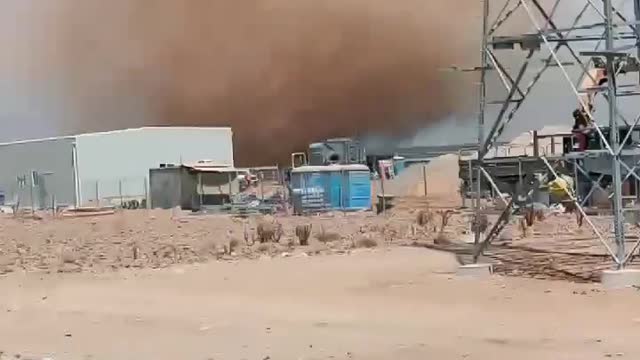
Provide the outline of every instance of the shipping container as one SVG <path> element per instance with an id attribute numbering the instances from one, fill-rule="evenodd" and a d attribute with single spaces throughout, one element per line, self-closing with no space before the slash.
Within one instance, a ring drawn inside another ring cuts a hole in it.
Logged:
<path id="1" fill-rule="evenodd" d="M 369 210 L 371 206 L 371 178 L 369 169 L 366 165 L 353 164 L 347 165 L 305 166 L 293 169 L 291 173 L 291 198 L 295 214 L 303 214 L 336 210 L 346 211 Z"/>

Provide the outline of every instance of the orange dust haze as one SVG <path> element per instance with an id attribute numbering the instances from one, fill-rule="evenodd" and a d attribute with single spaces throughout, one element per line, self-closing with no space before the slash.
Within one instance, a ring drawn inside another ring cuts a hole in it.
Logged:
<path id="1" fill-rule="evenodd" d="M 153 0 L 55 0 L 40 5 L 43 31 L 40 35 L 47 70 L 57 74 L 70 116 L 58 125 L 63 132 L 90 131 L 144 125 L 229 125 L 233 127 L 237 163 L 245 165 L 263 164 L 286 160 L 291 152 L 304 150 L 309 142 L 333 136 L 352 136 L 370 133 L 396 135 L 408 134 L 472 103 L 471 81 L 460 81 L 441 69 L 456 63 L 476 64 L 479 57 L 479 2 L 464 0 L 435 1 L 415 0 Z"/>

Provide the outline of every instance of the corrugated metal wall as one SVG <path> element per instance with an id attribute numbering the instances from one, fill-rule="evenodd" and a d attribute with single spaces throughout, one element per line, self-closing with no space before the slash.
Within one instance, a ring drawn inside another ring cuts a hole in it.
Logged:
<path id="1" fill-rule="evenodd" d="M 77 136 L 78 160 L 78 169 L 80 181 L 82 202 L 87 203 L 96 198 L 96 191 L 101 201 L 118 203 L 121 195 L 125 198 L 138 198 L 144 196 L 149 169 L 158 167 L 162 163 L 171 163 L 176 164 L 194 162 L 201 160 L 210 160 L 216 163 L 234 166 L 233 157 L 232 133 L 230 128 L 149 127 L 145 128 L 81 135 Z"/>
<path id="2" fill-rule="evenodd" d="M 162 168 L 152 169 L 150 173 L 150 204 L 151 208 L 156 208 L 169 209 L 178 206 L 185 208 L 191 205 L 191 196 L 185 197 L 185 193 L 188 195 L 192 194 L 194 186 L 190 189 L 182 183 L 182 180 L 188 180 L 183 168 L 179 167 L 173 167 L 171 168 Z M 183 192 L 183 187 L 189 189 Z"/>
<path id="3" fill-rule="evenodd" d="M 38 208 L 49 207 L 51 202 L 51 196 L 55 195 L 58 204 L 74 205 L 75 201 L 74 172 L 72 152 L 74 138 L 59 138 L 36 141 L 22 142 L 0 145 L 0 192 L 5 192 L 5 203 L 13 203 L 19 198 L 22 207 L 31 207 L 31 195 L 33 192 L 33 203 Z M 40 174 L 32 190 L 31 188 L 31 174 L 32 170 Z M 17 181 L 20 176 L 24 181 Z"/>

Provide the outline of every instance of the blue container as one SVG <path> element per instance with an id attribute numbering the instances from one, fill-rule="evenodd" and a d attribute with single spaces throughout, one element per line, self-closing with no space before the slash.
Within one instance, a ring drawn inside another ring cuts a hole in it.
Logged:
<path id="1" fill-rule="evenodd" d="M 295 213 L 299 214 L 337 210 L 346 211 L 369 210 L 371 206 L 371 178 L 368 166 L 357 164 L 350 165 L 305 166 L 293 169 L 291 173 L 291 188 L 292 194 L 291 198 Z"/>

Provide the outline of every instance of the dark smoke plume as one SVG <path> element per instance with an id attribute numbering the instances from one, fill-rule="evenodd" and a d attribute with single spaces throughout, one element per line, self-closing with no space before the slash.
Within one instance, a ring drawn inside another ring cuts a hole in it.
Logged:
<path id="1" fill-rule="evenodd" d="M 103 0 L 51 0 L 44 3 L 42 42 L 48 46 L 44 60 L 62 81 L 66 109 L 75 114 L 59 125 L 64 132 L 99 130 L 141 125 L 230 125 L 234 128 L 237 162 L 243 165 L 285 161 L 292 151 L 304 150 L 308 142 L 332 136 L 350 136 L 368 133 L 397 135 L 409 133 L 470 104 L 470 84 L 458 82 L 441 69 L 454 63 L 477 64 L 480 2 L 465 0 L 432 1 L 422 0 Z"/>

